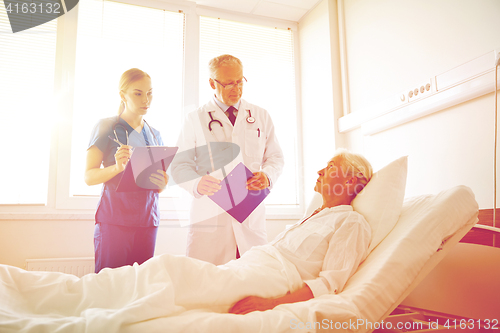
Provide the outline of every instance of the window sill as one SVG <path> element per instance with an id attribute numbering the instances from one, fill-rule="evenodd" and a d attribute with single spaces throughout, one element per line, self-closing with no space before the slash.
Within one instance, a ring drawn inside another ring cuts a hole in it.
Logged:
<path id="1" fill-rule="evenodd" d="M 48 220 L 56 221 L 64 220 L 69 221 L 94 221 L 95 212 L 77 212 L 73 213 L 69 212 L 6 212 L 0 213 L 0 221 L 50 221 Z M 161 224 L 171 224 L 172 221 L 188 221 L 188 211 L 182 211 L 178 212 L 170 211 L 161 211 Z M 302 218 L 303 214 L 286 212 L 280 213 L 274 212 L 266 214 L 266 220 L 297 220 Z"/>

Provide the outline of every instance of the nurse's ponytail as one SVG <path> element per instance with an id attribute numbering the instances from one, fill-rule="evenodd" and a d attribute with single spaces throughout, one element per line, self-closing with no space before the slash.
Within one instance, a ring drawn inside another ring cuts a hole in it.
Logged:
<path id="1" fill-rule="evenodd" d="M 118 115 L 120 115 L 124 112 L 125 108 L 125 102 L 124 104 L 123 99 L 120 103 L 120 105 L 118 111 Z"/>
<path id="2" fill-rule="evenodd" d="M 131 83 L 132 83 L 145 77 L 151 78 L 150 77 L 146 72 L 136 68 L 132 68 L 124 72 L 121 77 L 119 83 L 119 92 L 123 91 L 124 92 L 127 90 Z M 123 100 L 121 100 L 120 105 L 118 111 L 118 115 L 120 115 L 125 109 L 125 104 Z"/>

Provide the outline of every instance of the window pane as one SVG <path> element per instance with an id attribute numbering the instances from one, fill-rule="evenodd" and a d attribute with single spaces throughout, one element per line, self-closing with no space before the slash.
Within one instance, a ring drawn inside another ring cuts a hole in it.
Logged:
<path id="1" fill-rule="evenodd" d="M 160 131 L 164 144 L 170 146 L 175 145 L 182 120 L 182 85 L 184 38 L 184 14 L 108 1 L 94 0 L 88 0 L 79 2 L 75 80 L 71 167 L 71 185 L 70 194 L 75 195 L 99 195 L 102 185 L 88 186 L 84 183 L 84 173 L 86 154 L 92 129 L 99 119 L 116 116 L 120 102 L 118 87 L 120 77 L 123 72 L 131 68 L 138 68 L 148 73 L 152 79 L 154 98 L 145 120 L 153 127 Z M 175 190 L 163 192 L 169 196 L 174 195 Z"/>
<path id="2" fill-rule="evenodd" d="M 207 17 L 201 17 L 200 22 L 200 100 L 203 104 L 211 98 L 213 92 L 208 83 L 208 63 L 211 58 L 223 54 L 230 54 L 236 56 L 243 62 L 244 70 L 244 75 L 249 82 L 244 85 L 243 99 L 264 108 L 269 112 L 275 126 L 277 136 L 285 157 L 285 166 L 282 174 L 272 192 L 266 200 L 267 204 L 298 204 L 297 136 L 297 120 L 295 90 L 295 73 L 293 35 L 292 30 L 279 29 Z"/>
<path id="3" fill-rule="evenodd" d="M 53 97 L 54 91 L 54 82 L 57 20 L 53 20 L 39 26 L 17 33 L 12 32 L 3 1 L 0 5 L 0 123 L 2 127 L 0 134 L 0 140 L 2 144 L 2 162 L 0 166 L 1 183 L 0 198 L 0 204 L 45 204 L 47 199 L 48 181 L 48 173 L 52 130 L 55 105 Z"/>

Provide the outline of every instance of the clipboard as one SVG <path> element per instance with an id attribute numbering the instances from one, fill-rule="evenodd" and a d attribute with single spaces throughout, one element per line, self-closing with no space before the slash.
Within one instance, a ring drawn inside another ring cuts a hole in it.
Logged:
<path id="1" fill-rule="evenodd" d="M 142 147 L 135 147 L 131 158 L 126 166 L 121 178 L 116 189 L 117 192 L 122 192 L 141 191 L 158 189 L 158 187 L 149 180 L 150 175 L 158 170 L 162 169 L 166 171 L 171 163 L 179 147 L 155 146 L 144 146 Z"/>
<path id="2" fill-rule="evenodd" d="M 242 223 L 267 196 L 271 192 L 268 188 L 261 190 L 250 190 L 246 189 L 246 183 L 249 178 L 253 177 L 253 173 L 242 163 L 239 163 L 220 183 L 221 189 L 209 197 L 211 199 L 218 205 L 239 222 Z"/>

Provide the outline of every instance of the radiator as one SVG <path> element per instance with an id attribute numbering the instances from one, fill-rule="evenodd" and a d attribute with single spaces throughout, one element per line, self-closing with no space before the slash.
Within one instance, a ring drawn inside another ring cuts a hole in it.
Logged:
<path id="1" fill-rule="evenodd" d="M 94 257 L 83 257 L 81 258 L 60 258 L 38 259 L 26 259 L 26 271 L 44 271 L 61 272 L 75 275 L 81 277 L 89 273 L 94 273 Z"/>

